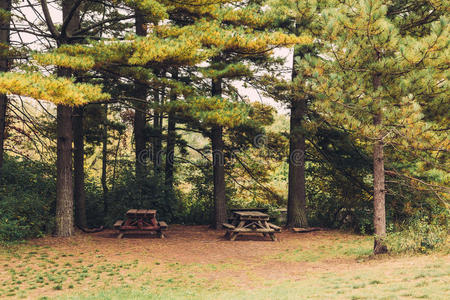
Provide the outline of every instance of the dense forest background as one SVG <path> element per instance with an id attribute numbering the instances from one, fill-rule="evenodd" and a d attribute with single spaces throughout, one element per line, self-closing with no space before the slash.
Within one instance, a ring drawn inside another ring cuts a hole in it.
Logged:
<path id="1" fill-rule="evenodd" d="M 110 226 L 130 208 L 152 208 L 158 210 L 158 218 L 169 223 L 221 225 L 228 209 L 266 207 L 274 218 L 287 213 L 285 224 L 292 227 L 314 226 L 345 229 L 365 234 L 380 234 L 409 231 L 422 234 L 421 245 L 434 244 L 445 239 L 448 223 L 448 123 L 449 99 L 448 86 L 448 4 L 430 0 L 358 1 L 87 1 L 66 0 L 62 1 L 2 1 L 1 18 L 1 114 L 0 241 L 19 240 L 51 233 L 70 236 L 73 225 L 83 228 Z M 279 111 L 260 101 L 260 94 L 285 108 Z M 273 52 L 280 48 L 291 56 L 292 66 Z M 384 228 L 380 227 L 382 215 L 373 216 L 385 209 Z M 244 87 L 258 91 L 249 96 L 242 92 Z"/>

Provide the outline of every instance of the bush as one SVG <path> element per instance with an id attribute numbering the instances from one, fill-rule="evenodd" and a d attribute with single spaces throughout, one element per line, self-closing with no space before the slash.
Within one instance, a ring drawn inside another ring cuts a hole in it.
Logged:
<path id="1" fill-rule="evenodd" d="M 108 205 L 108 211 L 105 220 L 105 226 L 111 226 L 117 219 L 122 219 L 127 210 L 131 208 L 140 208 L 157 209 L 157 219 L 170 223 L 178 221 L 180 211 L 178 197 L 176 193 L 166 188 L 163 177 L 151 174 L 143 178 L 136 179 L 132 169 L 130 168 L 124 168 L 118 176 L 114 189 L 110 190 L 107 197 Z"/>
<path id="2" fill-rule="evenodd" d="M 428 222 L 428 218 L 420 218 L 413 221 L 402 230 L 397 232 L 388 234 L 386 241 L 389 250 L 394 253 L 425 253 L 439 249 L 446 243 L 447 237 L 447 226 Z"/>
<path id="3" fill-rule="evenodd" d="M 4 162 L 0 180 L 0 241 L 7 242 L 15 241 L 33 237 L 37 237 L 52 231 L 54 227 L 54 219 L 56 192 L 56 186 L 52 171 L 49 167 L 39 163 L 24 161 L 20 161 L 8 158 Z"/>

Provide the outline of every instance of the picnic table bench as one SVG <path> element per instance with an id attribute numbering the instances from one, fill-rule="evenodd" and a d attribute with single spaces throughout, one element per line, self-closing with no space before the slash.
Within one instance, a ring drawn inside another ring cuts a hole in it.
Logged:
<path id="1" fill-rule="evenodd" d="M 281 228 L 269 222 L 269 215 L 260 211 L 248 210 L 246 211 L 242 210 L 233 211 L 232 223 L 224 223 L 222 224 L 227 230 L 225 237 L 230 239 L 231 241 L 235 240 L 237 236 L 250 233 L 251 234 L 260 233 L 264 236 L 269 235 L 272 240 L 276 241 L 275 233 L 280 232 Z"/>
<path id="2" fill-rule="evenodd" d="M 164 238 L 163 231 L 167 229 L 167 224 L 163 221 L 157 221 L 156 216 L 156 210 L 146 209 L 131 209 L 126 212 L 125 216 L 125 220 L 119 220 L 115 222 L 114 227 L 119 232 L 118 237 L 120 239 L 127 233 L 145 233 L 152 232 L 157 233 L 160 238 Z"/>

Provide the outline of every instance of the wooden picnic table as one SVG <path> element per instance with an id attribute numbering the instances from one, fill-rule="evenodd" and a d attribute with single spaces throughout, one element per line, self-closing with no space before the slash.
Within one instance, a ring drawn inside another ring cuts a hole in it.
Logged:
<path id="1" fill-rule="evenodd" d="M 281 231 L 281 228 L 269 222 L 269 215 L 260 211 L 253 211 L 249 210 L 247 211 L 233 211 L 232 223 L 223 223 L 223 225 L 227 230 L 225 237 L 229 238 L 233 242 L 237 236 L 244 234 L 256 234 L 260 233 L 264 236 L 269 235 L 272 240 L 276 241 L 275 233 Z"/>
<path id="2" fill-rule="evenodd" d="M 167 224 L 163 221 L 157 221 L 156 216 L 156 210 L 148 209 L 131 209 L 126 212 L 125 216 L 125 220 L 119 220 L 115 222 L 114 227 L 119 232 L 118 237 L 119 239 L 123 237 L 125 233 L 143 233 L 154 232 L 158 234 L 160 238 L 164 238 L 163 231 L 167 229 Z"/>

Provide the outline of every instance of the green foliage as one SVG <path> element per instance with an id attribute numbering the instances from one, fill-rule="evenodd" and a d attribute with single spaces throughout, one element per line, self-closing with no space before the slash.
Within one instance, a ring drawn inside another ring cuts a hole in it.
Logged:
<path id="1" fill-rule="evenodd" d="M 442 248 L 446 242 L 447 239 L 448 227 L 444 225 L 434 222 L 430 222 L 428 218 L 418 218 L 411 221 L 398 232 L 388 234 L 386 240 L 389 250 L 394 253 L 412 253 L 416 252 L 421 253 L 425 253 Z"/>
<path id="2" fill-rule="evenodd" d="M 108 212 L 105 218 L 105 225 L 110 226 L 117 220 L 122 218 L 127 210 L 133 208 L 149 208 L 157 210 L 157 219 L 170 223 L 178 221 L 180 211 L 178 197 L 176 193 L 168 190 L 165 186 L 162 178 L 151 174 L 144 178 L 136 178 L 131 166 L 125 166 L 117 177 L 114 188 L 110 190 L 107 196 L 108 206 Z"/>
<path id="3" fill-rule="evenodd" d="M 211 224 L 213 215 L 213 196 L 212 171 L 208 163 L 197 162 L 195 167 L 191 166 L 187 167 L 187 174 L 186 181 L 192 185 L 191 190 L 184 196 L 182 201 L 183 209 L 183 217 L 184 223 L 191 224 Z"/>
<path id="4" fill-rule="evenodd" d="M 34 162 L 6 159 L 4 163 L 0 180 L 0 241 L 7 242 L 21 240 L 27 238 L 36 237 L 52 231 L 53 227 L 55 209 L 56 189 L 54 177 L 51 175 L 53 170 L 44 165 Z"/>

